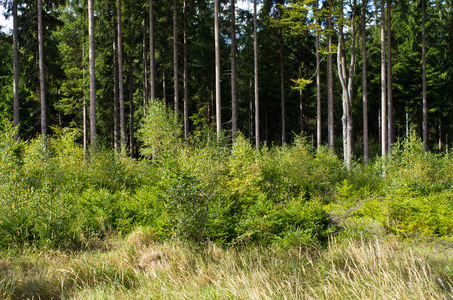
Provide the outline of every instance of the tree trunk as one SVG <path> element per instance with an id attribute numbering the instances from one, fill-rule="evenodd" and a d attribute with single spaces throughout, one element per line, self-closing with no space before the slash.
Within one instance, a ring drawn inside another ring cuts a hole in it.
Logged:
<path id="1" fill-rule="evenodd" d="M 321 121 L 321 86 L 320 65 L 320 52 L 319 54 L 320 47 L 319 45 L 320 41 L 319 34 L 317 34 L 316 37 L 316 72 L 317 94 L 317 147 L 319 148 L 321 145 L 322 126 Z M 317 12 L 318 8 L 318 0 L 316 0 L 315 3 L 315 9 Z M 316 21 L 319 26 L 320 22 L 319 17 Z"/>
<path id="2" fill-rule="evenodd" d="M 299 91 L 299 119 L 300 131 L 300 135 L 303 136 L 304 134 L 304 119 L 303 100 L 303 93 L 302 89 L 300 90 Z M 298 73 L 298 77 L 301 78 L 302 78 L 302 64 L 299 65 Z"/>
<path id="3" fill-rule="evenodd" d="M 332 50 L 332 38 L 331 33 L 327 32 L 327 49 L 328 53 L 327 58 L 327 77 L 328 99 L 328 147 L 333 151 L 335 146 L 334 135 L 334 118 L 333 95 L 333 75 Z M 327 19 L 327 28 L 330 29 L 332 28 L 332 21 L 329 16 Z M 331 0 L 327 0 L 327 5 L 328 9 L 331 9 Z"/>
<path id="4" fill-rule="evenodd" d="M 428 115 L 427 96 L 427 92 L 426 69 L 426 29 L 425 31 L 426 23 L 426 15 L 425 0 L 422 0 L 422 63 L 423 87 L 423 143 L 425 152 L 429 150 L 428 141 L 429 136 L 428 133 Z"/>
<path id="5" fill-rule="evenodd" d="M 133 83 L 134 78 L 133 75 L 133 59 L 131 55 L 129 63 L 129 89 L 130 111 L 130 135 L 129 133 L 130 138 L 129 142 L 130 150 L 130 157 L 133 158 L 135 157 L 135 151 L 134 130 L 134 107 L 133 94 L 134 96 Z"/>
<path id="6" fill-rule="evenodd" d="M 175 123 L 178 123 L 179 111 L 179 104 L 178 81 L 179 81 L 178 74 L 178 52 L 177 35 L 178 31 L 177 24 L 178 26 L 177 20 L 178 16 L 177 11 L 178 7 L 177 4 L 178 0 L 174 0 L 173 23 L 173 56 L 174 78 L 174 105 L 175 119 Z"/>
<path id="7" fill-rule="evenodd" d="M 183 26 L 184 26 L 183 38 L 184 48 L 183 46 L 184 56 L 184 71 L 183 75 L 184 102 L 184 134 L 186 141 L 188 140 L 189 136 L 189 110 L 188 87 L 188 67 L 187 44 L 187 12 L 186 1 L 184 0 L 184 22 Z"/>
<path id="8" fill-rule="evenodd" d="M 259 150 L 260 146 L 259 115 L 259 96 L 258 73 L 258 50 L 257 27 L 257 0 L 254 0 L 254 89 L 255 97 L 254 95 L 255 103 L 255 145 L 257 150 Z"/>
<path id="9" fill-rule="evenodd" d="M 231 0 L 231 59 L 231 76 L 232 110 L 232 138 L 233 142 L 236 140 L 238 127 L 238 116 L 237 93 L 237 85 L 236 62 L 236 37 L 235 14 L 235 0 Z"/>
<path id="10" fill-rule="evenodd" d="M 385 156 L 387 153 L 387 119 L 386 121 L 387 115 L 387 108 L 386 85 L 386 56 L 385 33 L 385 9 L 384 4 L 385 0 L 381 0 L 380 7 L 381 5 L 381 148 L 382 156 Z"/>
<path id="11" fill-rule="evenodd" d="M 120 149 L 120 141 L 119 118 L 119 106 L 118 77 L 118 68 L 117 45 L 117 37 L 115 33 L 114 35 L 113 46 L 113 56 L 114 66 L 113 70 L 114 80 L 114 84 L 113 89 L 114 87 L 114 149 L 116 150 Z"/>
<path id="12" fill-rule="evenodd" d="M 88 0 L 88 8 L 89 34 L 89 61 L 90 83 L 90 138 L 91 148 L 92 152 L 96 152 L 96 135 L 97 131 L 96 120 L 96 97 L 95 74 L 95 57 L 94 24 L 94 17 L 93 0 Z"/>
<path id="13" fill-rule="evenodd" d="M 251 144 L 253 144 L 254 140 L 254 120 L 253 101 L 254 103 L 253 94 L 253 85 L 252 78 L 250 78 L 249 89 L 249 135 Z"/>
<path id="14" fill-rule="evenodd" d="M 366 7 L 367 1 L 362 0 L 362 12 L 361 16 L 362 34 L 362 80 L 363 102 L 363 132 L 364 154 L 364 162 L 367 166 L 369 158 L 368 125 L 368 110 L 367 87 L 367 70 L 366 47 Z"/>
<path id="15" fill-rule="evenodd" d="M 283 49 L 284 51 L 283 42 L 283 30 L 281 27 L 279 33 L 280 55 L 280 77 L 281 99 L 281 119 L 282 133 L 281 131 L 282 137 L 282 144 L 283 146 L 286 142 L 286 120 L 285 99 L 284 72 L 284 58 Z M 280 8 L 280 14 L 282 13 Z"/>
<path id="16" fill-rule="evenodd" d="M 119 98 L 120 124 L 120 136 L 121 150 L 124 151 L 126 146 L 126 126 L 125 119 L 124 102 L 124 98 L 123 65 L 123 57 L 122 34 L 122 29 L 121 6 L 121 0 L 117 0 L 117 23 L 118 45 L 118 76 Z"/>
<path id="17" fill-rule="evenodd" d="M 337 52 L 337 58 L 338 74 L 342 88 L 343 110 L 342 124 L 343 128 L 343 139 L 344 161 L 345 165 L 349 170 L 351 163 L 353 142 L 353 138 L 352 134 L 353 130 L 352 109 L 353 79 L 355 66 L 356 52 L 355 42 L 356 44 L 356 34 L 357 32 L 355 24 L 355 14 L 353 11 L 351 18 L 351 35 L 350 62 L 348 70 L 346 67 L 346 56 L 344 46 L 345 46 L 344 39 L 343 26 L 339 24 L 339 36 Z M 357 2 L 354 0 L 352 4 L 354 8 Z M 342 11 L 342 4 L 340 4 L 340 11 Z"/>
<path id="18" fill-rule="evenodd" d="M 219 24 L 219 19 L 218 21 L 219 13 L 219 0 L 215 0 L 214 3 L 215 7 L 214 8 L 214 18 L 215 40 L 215 87 L 216 117 L 216 126 L 217 136 L 220 137 L 222 120 L 221 119 L 221 96 L 220 73 L 220 59 Z"/>
<path id="19" fill-rule="evenodd" d="M 155 58 L 154 37 L 154 27 L 153 6 L 153 0 L 149 0 L 149 26 L 150 42 L 149 40 L 150 46 L 150 93 L 151 103 L 154 103 L 154 101 L 156 97 L 155 90 L 156 90 L 155 85 Z"/>
<path id="20" fill-rule="evenodd" d="M 42 10 L 42 0 L 38 0 L 38 6 L 37 4 L 38 14 L 38 46 L 39 64 L 40 86 L 41 112 L 41 133 L 44 143 L 46 143 L 47 135 L 47 131 L 46 108 L 45 85 L 44 69 L 43 40 Z"/>
<path id="21" fill-rule="evenodd" d="M 392 152 L 391 151 L 391 146 L 395 141 L 394 123 L 393 108 L 393 102 L 392 79 L 392 60 L 391 37 L 391 1 L 387 0 L 387 88 L 388 110 L 388 143 L 387 147 L 388 149 L 388 153 Z"/>
<path id="22" fill-rule="evenodd" d="M 82 70 L 83 82 L 83 148 L 86 154 L 88 150 L 88 143 L 87 120 L 87 110 L 86 95 L 85 91 L 86 87 L 85 76 L 85 62 L 84 64 L 85 56 L 85 45 L 83 42 L 82 51 L 82 60 L 83 66 Z"/>
<path id="23" fill-rule="evenodd" d="M 13 68 L 14 76 L 13 83 L 14 105 L 13 103 L 14 109 L 14 115 L 13 120 L 16 131 L 14 138 L 17 143 L 19 140 L 19 124 L 20 120 L 19 115 L 19 75 L 18 52 L 18 18 L 17 14 L 18 6 L 18 0 L 14 0 L 13 3 Z"/>
<path id="24" fill-rule="evenodd" d="M 146 35 L 144 30 L 143 35 L 143 84 L 143 113 L 144 117 L 146 116 L 146 112 L 148 104 L 148 78 L 147 59 L 147 54 L 146 39 Z"/>

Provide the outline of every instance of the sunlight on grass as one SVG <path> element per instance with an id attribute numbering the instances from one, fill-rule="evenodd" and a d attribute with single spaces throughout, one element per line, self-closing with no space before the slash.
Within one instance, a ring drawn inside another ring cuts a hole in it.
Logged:
<path id="1" fill-rule="evenodd" d="M 203 250 L 176 243 L 156 243 L 146 239 L 146 233 L 139 230 L 125 239 L 112 241 L 105 251 L 96 250 L 76 253 L 67 253 L 51 250 L 42 252 L 26 251 L 22 253 L 2 252 L 0 262 L 0 271 L 3 278 L 0 283 L 0 294 L 3 299 L 15 299 L 25 297 L 85 299 L 451 299 L 450 295 L 438 282 L 439 277 L 451 291 L 453 279 L 453 264 L 452 249 L 431 243 L 412 244 L 395 237 L 367 239 L 348 239 L 330 242 L 327 248 L 296 248 L 286 249 L 257 247 L 246 249 L 223 249 L 211 243 Z"/>

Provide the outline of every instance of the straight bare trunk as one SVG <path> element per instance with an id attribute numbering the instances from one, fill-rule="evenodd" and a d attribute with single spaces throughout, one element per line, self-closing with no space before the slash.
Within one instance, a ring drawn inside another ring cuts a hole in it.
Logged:
<path id="1" fill-rule="evenodd" d="M 260 145 L 260 137 L 259 124 L 260 126 L 259 117 L 259 94 L 258 71 L 258 50 L 257 27 L 257 0 L 254 0 L 254 91 L 255 97 L 254 95 L 255 103 L 255 145 L 257 150 L 259 151 Z"/>
<path id="2" fill-rule="evenodd" d="M 186 1 L 184 0 L 184 17 L 183 40 L 184 46 L 183 44 L 184 64 L 183 78 L 184 106 L 184 134 L 186 141 L 188 140 L 189 136 L 189 110 L 188 87 L 188 67 L 187 44 L 187 12 Z"/>
<path id="3" fill-rule="evenodd" d="M 113 89 L 114 87 L 114 149 L 117 150 L 120 148 L 120 141 L 119 118 L 119 102 L 118 81 L 119 83 L 118 76 L 118 69 L 117 46 L 117 38 L 116 34 L 114 34 L 113 45 L 113 56 L 114 66 L 113 70 L 114 80 L 114 84 Z"/>
<path id="4" fill-rule="evenodd" d="M 363 102 L 363 132 L 364 154 L 364 161 L 365 165 L 368 164 L 369 156 L 368 128 L 368 110 L 367 87 L 367 70 L 366 47 L 366 5 L 367 1 L 362 0 L 362 12 L 361 16 L 362 34 L 362 80 Z"/>
<path id="5" fill-rule="evenodd" d="M 232 110 L 232 138 L 233 142 L 236 140 L 238 127 L 238 116 L 237 93 L 237 86 L 236 53 L 236 37 L 235 14 L 235 0 L 231 0 L 231 59 L 231 76 Z"/>
<path id="6" fill-rule="evenodd" d="M 13 119 L 14 127 L 16 128 L 16 132 L 14 138 L 17 143 L 19 139 L 19 124 L 20 120 L 19 115 L 19 75 L 18 52 L 18 18 L 17 14 L 18 6 L 18 0 L 14 0 L 13 3 L 13 70 L 14 76 L 13 83 L 14 105 L 13 103 L 14 109 L 14 115 Z"/>
<path id="7" fill-rule="evenodd" d="M 146 116 L 146 112 L 148 107 L 148 99 L 149 95 L 148 82 L 148 74 L 147 59 L 147 55 L 146 36 L 145 32 L 144 30 L 143 37 L 143 49 L 142 53 L 143 57 L 143 115 Z"/>
<path id="8" fill-rule="evenodd" d="M 282 133 L 281 131 L 282 137 L 282 144 L 283 146 L 286 142 L 286 109 L 285 99 L 284 72 L 284 56 L 283 49 L 284 51 L 283 42 L 283 30 L 281 27 L 279 32 L 280 60 L 280 77 L 281 99 L 281 119 Z"/>
<path id="9" fill-rule="evenodd" d="M 339 79 L 342 87 L 343 109 L 342 123 L 343 127 L 343 140 L 344 162 L 347 168 L 349 169 L 351 164 L 353 141 L 352 99 L 353 93 L 353 77 L 355 68 L 356 52 L 356 35 L 358 31 L 355 25 L 355 15 L 353 11 L 350 24 L 351 32 L 350 61 L 348 69 L 346 65 L 346 59 L 343 26 L 339 24 L 339 36 L 337 52 L 337 62 Z M 352 6 L 356 7 L 356 1 L 354 0 Z M 340 11 L 342 11 L 342 6 L 340 3 Z"/>
<path id="10" fill-rule="evenodd" d="M 38 6 L 37 4 L 38 14 L 38 48 L 39 64 L 40 86 L 41 113 L 41 133 L 44 143 L 46 143 L 47 133 L 46 107 L 45 86 L 44 68 L 43 39 L 43 35 L 42 12 L 42 0 L 38 0 Z"/>
<path id="11" fill-rule="evenodd" d="M 385 33 L 385 8 L 384 6 L 385 0 L 381 0 L 380 7 L 381 5 L 381 148 L 382 156 L 385 156 L 387 153 L 387 107 L 386 86 L 386 56 Z"/>
<path id="12" fill-rule="evenodd" d="M 219 19 L 218 21 L 219 13 L 219 7 L 220 5 L 219 0 L 214 0 L 214 19 L 215 41 L 215 91 L 216 113 L 216 126 L 217 136 L 220 137 L 222 120 L 221 117 L 221 95 L 220 74 L 220 45 L 219 38 L 220 40 L 219 33 Z"/>
<path id="13" fill-rule="evenodd" d="M 319 34 L 317 34 L 316 37 L 316 73 L 317 95 L 317 147 L 319 148 L 321 145 L 322 126 L 321 121 L 321 86 L 320 65 L 320 52 L 319 54 L 320 46 L 320 41 Z M 315 3 L 315 10 L 317 11 L 319 6 L 318 5 L 318 0 L 316 0 Z M 320 22 L 319 17 L 316 21 L 319 26 Z"/>
<path id="14" fill-rule="evenodd" d="M 422 0 L 422 66 L 423 80 L 422 84 L 423 94 L 423 143 L 425 152 L 429 150 L 428 139 L 429 138 L 428 131 L 428 115 L 427 94 L 427 90 L 426 67 L 426 13 L 425 0 Z"/>
<path id="15" fill-rule="evenodd" d="M 129 135 L 130 139 L 129 141 L 130 151 L 130 157 L 133 158 L 135 157 L 135 151 L 134 130 L 134 104 L 133 97 L 134 93 L 133 86 L 134 88 L 133 81 L 134 80 L 133 73 L 133 58 L 131 55 L 129 63 L 129 89 L 130 111 L 130 131 Z"/>
<path id="16" fill-rule="evenodd" d="M 96 152 L 96 136 L 97 132 L 96 117 L 96 97 L 95 74 L 95 57 L 94 24 L 94 17 L 93 0 L 88 0 L 88 8 L 89 34 L 89 62 L 90 84 L 90 138 L 91 148 L 92 152 Z"/>
<path id="17" fill-rule="evenodd" d="M 153 5 L 153 0 L 149 0 L 149 29 L 150 39 L 149 44 L 150 50 L 150 93 L 151 103 L 154 103 L 154 101 L 156 97 L 155 90 L 156 90 L 155 85 L 155 58 L 154 37 L 154 26 Z"/>
<path id="18" fill-rule="evenodd" d="M 178 123 L 179 111 L 179 101 L 178 84 L 179 80 L 178 75 L 178 44 L 177 42 L 178 24 L 177 20 L 178 16 L 177 10 L 178 8 L 177 4 L 178 0 L 174 0 L 173 23 L 173 56 L 174 78 L 174 103 L 175 119 L 175 123 Z"/>
<path id="19" fill-rule="evenodd" d="M 119 101 L 120 123 L 120 136 L 121 150 L 124 151 L 126 146 L 126 126 L 125 119 L 124 102 L 124 98 L 123 65 L 123 57 L 122 34 L 122 28 L 121 5 L 121 0 L 117 0 L 117 21 L 118 55 L 118 77 Z"/>
<path id="20" fill-rule="evenodd" d="M 328 147 L 333 151 L 335 146 L 334 135 L 334 118 L 333 95 L 333 74 L 332 49 L 332 36 L 328 31 L 327 36 L 327 49 L 328 53 L 327 58 L 327 78 L 328 100 Z M 332 21 L 329 16 L 327 19 L 327 28 L 330 29 L 332 28 Z M 328 9 L 331 9 L 331 0 L 327 0 L 327 5 Z"/>
<path id="21" fill-rule="evenodd" d="M 395 140 L 394 116 L 393 103 L 392 75 L 392 60 L 391 37 L 391 0 L 387 0 L 387 91 L 388 113 L 388 153 L 391 154 L 391 147 Z"/>

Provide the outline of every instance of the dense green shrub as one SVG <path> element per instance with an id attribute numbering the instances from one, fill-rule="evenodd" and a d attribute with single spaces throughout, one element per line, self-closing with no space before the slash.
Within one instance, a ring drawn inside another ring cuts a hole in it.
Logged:
<path id="1" fill-rule="evenodd" d="M 0 135 L 0 248 L 33 244 L 40 247 L 85 247 L 112 234 L 128 234 L 138 226 L 148 229 L 155 240 L 176 239 L 200 244 L 209 241 L 222 245 L 249 244 L 278 245 L 284 248 L 305 244 L 317 244 L 334 231 L 341 237 L 369 237 L 386 231 L 405 236 L 417 234 L 451 238 L 453 229 L 452 157 L 424 153 L 420 139 L 412 135 L 395 145 L 392 154 L 384 159 L 377 159 L 365 167 L 354 162 L 348 171 L 341 160 L 327 148 L 314 149 L 303 139 L 297 138 L 293 144 L 256 151 L 241 133 L 231 147 L 222 139 L 216 140 L 213 133 L 204 133 L 184 143 L 179 138 L 179 130 L 173 121 L 174 114 L 162 104 L 157 104 L 149 113 L 140 137 L 146 146 L 143 159 L 130 159 L 119 153 L 100 148 L 96 153 L 86 153 L 76 142 L 79 133 L 66 129 L 54 129 L 55 135 L 48 138 L 45 148 L 40 138 L 18 143 L 14 142 L 14 129 L 8 124 Z M 151 125 L 160 122 L 161 129 L 153 134 Z"/>

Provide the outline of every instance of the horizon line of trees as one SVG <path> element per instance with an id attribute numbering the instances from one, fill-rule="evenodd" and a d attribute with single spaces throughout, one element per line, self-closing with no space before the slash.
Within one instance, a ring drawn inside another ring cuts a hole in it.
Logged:
<path id="1" fill-rule="evenodd" d="M 234 143 L 238 131 L 243 131 L 258 150 L 262 143 L 283 145 L 289 141 L 291 132 L 309 138 L 318 147 L 326 143 L 330 149 L 343 152 L 345 165 L 350 166 L 353 155 L 362 157 L 365 164 L 372 156 L 390 154 L 392 144 L 413 128 L 424 141 L 424 150 L 448 151 L 453 128 L 450 121 L 452 116 L 453 44 L 453 0 L 433 0 L 399 1 L 355 0 L 262 0 L 259 11 L 257 0 L 253 0 L 253 12 L 236 8 L 235 1 L 155 0 L 136 2 L 129 0 L 74 0 L 60 1 L 2 0 L 13 23 L 12 34 L 1 34 L 0 82 L 3 86 L 0 96 L 1 120 L 11 120 L 19 129 L 16 139 L 42 135 L 44 142 L 52 126 L 69 127 L 81 131 L 81 144 L 95 152 L 97 143 L 103 143 L 115 149 L 128 149 L 131 157 L 137 157 L 139 145 L 135 135 L 148 108 L 157 99 L 161 99 L 174 108 L 176 123 L 183 124 L 185 140 L 195 130 L 207 127 L 215 128 L 218 137 L 226 129 Z"/>

